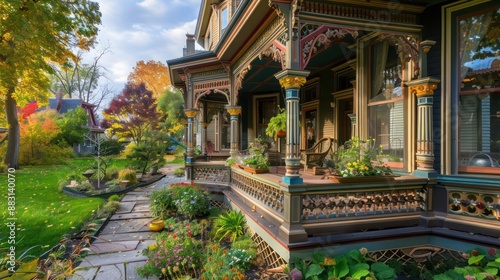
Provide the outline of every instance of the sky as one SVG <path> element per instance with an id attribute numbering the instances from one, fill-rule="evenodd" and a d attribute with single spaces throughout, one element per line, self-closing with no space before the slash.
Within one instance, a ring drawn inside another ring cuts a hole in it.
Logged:
<path id="1" fill-rule="evenodd" d="M 107 69 L 106 75 L 111 81 L 114 94 L 119 94 L 123 89 L 129 75 L 138 61 L 142 60 L 146 62 L 150 60 L 159 61 L 166 65 L 166 60 L 182 57 L 183 49 L 186 45 L 186 33 L 194 34 L 201 0 L 92 0 L 99 3 L 102 15 L 100 29 L 97 40 L 98 44 L 94 50 L 85 55 L 86 61 L 92 61 L 105 47 L 109 48 L 108 52 L 99 60 L 99 64 Z M 197 44 L 195 49 L 202 49 Z"/>

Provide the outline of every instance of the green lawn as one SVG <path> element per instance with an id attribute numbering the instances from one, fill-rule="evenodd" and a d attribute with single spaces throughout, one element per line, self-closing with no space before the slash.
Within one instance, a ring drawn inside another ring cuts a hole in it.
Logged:
<path id="1" fill-rule="evenodd" d="M 90 158 L 69 160 L 66 165 L 38 166 L 28 166 L 15 171 L 16 226 L 16 251 L 18 255 L 34 245 L 41 245 L 30 251 L 31 254 L 37 256 L 59 243 L 64 234 L 79 232 L 87 222 L 91 221 L 94 214 L 105 201 L 101 198 L 76 198 L 68 196 L 58 191 L 58 182 L 71 173 L 85 171 L 94 160 Z M 0 174 L 0 191 L 2 195 L 0 202 L 0 216 L 3 222 L 10 218 L 8 210 L 8 197 L 7 174 Z M 10 232 L 8 226 L 1 226 L 0 231 L 0 249 L 9 247 L 7 238 Z M 125 166 L 127 160 L 115 160 L 112 165 Z"/>

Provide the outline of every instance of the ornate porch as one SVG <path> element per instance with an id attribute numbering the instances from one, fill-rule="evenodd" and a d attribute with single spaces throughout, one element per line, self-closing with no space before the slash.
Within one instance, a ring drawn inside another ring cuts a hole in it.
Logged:
<path id="1" fill-rule="evenodd" d="M 437 185 L 437 179 L 432 179 L 406 175 L 385 181 L 356 183 L 337 183 L 327 178 L 301 170 L 299 174 L 303 181 L 300 185 L 283 183 L 283 177 L 286 173 L 285 166 L 271 166 L 269 173 L 253 174 L 237 167 L 227 167 L 223 161 L 217 162 L 193 162 L 189 168 L 194 182 L 201 184 L 215 193 L 223 194 L 220 199 L 246 214 L 248 226 L 273 249 L 286 263 L 295 256 L 309 256 L 315 250 L 332 250 L 338 254 L 353 248 L 365 247 L 372 251 L 383 251 L 406 247 L 433 246 L 442 246 L 446 243 L 448 250 L 463 251 L 479 244 L 486 246 L 500 246 L 499 233 L 494 231 L 499 205 L 491 201 L 492 197 L 498 197 L 499 193 L 478 189 L 468 189 L 467 193 L 475 193 L 475 197 L 467 196 L 465 190 L 457 191 L 456 186 L 443 193 L 443 186 Z M 459 208 L 467 208 L 461 205 L 474 205 L 490 211 L 488 215 L 467 215 L 457 212 Z M 439 202 L 449 208 L 448 213 L 438 213 L 432 205 Z M 464 232 L 467 223 L 471 227 L 469 232 Z M 441 227 L 444 221 L 450 228 Z M 434 195 L 437 187 L 440 194 Z M 458 225 L 454 231 L 453 223 Z"/>

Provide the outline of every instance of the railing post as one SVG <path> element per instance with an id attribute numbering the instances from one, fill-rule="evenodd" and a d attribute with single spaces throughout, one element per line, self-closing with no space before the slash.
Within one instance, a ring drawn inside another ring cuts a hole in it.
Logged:
<path id="1" fill-rule="evenodd" d="M 279 228 L 279 237 L 288 243 L 294 243 L 307 241 L 308 236 L 301 223 L 302 199 L 301 191 L 304 191 L 304 187 L 297 185 L 289 185 L 287 189 L 284 192 L 284 212 L 283 214 L 284 220 L 282 224 Z"/>

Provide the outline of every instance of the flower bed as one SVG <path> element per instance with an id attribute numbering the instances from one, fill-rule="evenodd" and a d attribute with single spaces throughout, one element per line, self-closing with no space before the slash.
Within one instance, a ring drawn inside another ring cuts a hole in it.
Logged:
<path id="1" fill-rule="evenodd" d="M 164 220 L 165 229 L 157 235 L 155 243 L 148 247 L 142 253 L 148 257 L 147 263 L 136 271 L 143 277 L 157 276 L 163 279 L 210 279 L 254 279 L 257 270 L 263 271 L 263 267 L 258 265 L 256 244 L 246 230 L 246 222 L 242 213 L 238 211 L 227 211 L 217 208 L 210 208 L 209 204 L 204 204 L 210 200 L 205 196 L 209 193 L 197 184 L 175 183 L 158 190 L 153 191 L 150 198 L 150 209 L 153 216 Z"/>

